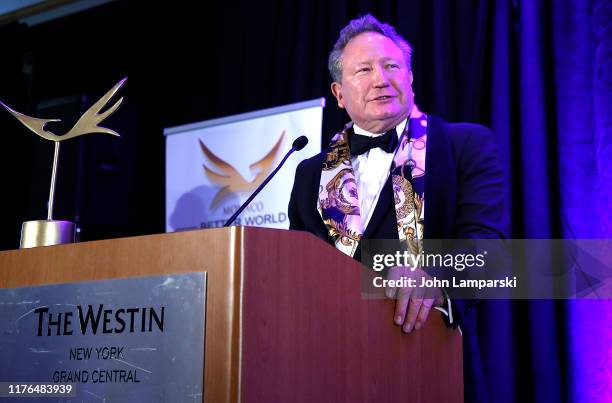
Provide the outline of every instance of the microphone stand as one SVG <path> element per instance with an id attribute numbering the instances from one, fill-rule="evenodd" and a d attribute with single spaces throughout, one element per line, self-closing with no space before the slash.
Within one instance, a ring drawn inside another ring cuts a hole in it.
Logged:
<path id="1" fill-rule="evenodd" d="M 298 148 L 296 146 L 297 139 L 293 146 L 281 161 L 280 163 L 262 183 L 253 193 L 239 208 L 224 224 L 223 227 L 230 226 L 241 213 L 248 205 L 260 192 L 265 186 L 274 176 L 283 165 L 289 156 L 294 152 L 302 148 L 306 145 L 299 144 L 302 146 Z"/>

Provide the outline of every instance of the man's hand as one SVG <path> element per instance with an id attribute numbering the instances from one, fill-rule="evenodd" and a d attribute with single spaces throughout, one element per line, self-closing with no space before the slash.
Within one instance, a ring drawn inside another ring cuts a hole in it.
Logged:
<path id="1" fill-rule="evenodd" d="M 441 290 L 437 288 L 433 288 L 421 287 L 423 279 L 430 279 L 429 275 L 423 270 L 419 268 L 413 270 L 409 267 L 393 267 L 389 269 L 387 280 L 400 280 L 404 278 L 412 283 L 414 287 L 387 287 L 385 293 L 388 298 L 396 298 L 396 306 L 394 316 L 394 321 L 396 325 L 401 326 L 404 332 L 409 333 L 414 329 L 419 330 L 424 324 L 432 307 L 442 305 L 444 300 Z"/>

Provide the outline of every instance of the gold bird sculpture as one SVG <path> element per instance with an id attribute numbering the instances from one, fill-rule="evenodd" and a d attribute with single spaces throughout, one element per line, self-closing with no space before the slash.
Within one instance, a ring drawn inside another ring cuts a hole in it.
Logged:
<path id="1" fill-rule="evenodd" d="M 47 220 L 52 221 L 56 178 L 60 145 L 60 142 L 83 135 L 93 133 L 102 133 L 120 137 L 120 135 L 113 130 L 97 125 L 117 110 L 123 101 L 123 97 L 105 111 L 101 113 L 102 110 L 113 96 L 127 81 L 127 76 L 119 82 L 101 98 L 86 111 L 81 116 L 74 125 L 68 132 L 61 136 L 45 129 L 46 125 L 51 122 L 60 122 L 60 119 L 45 119 L 28 116 L 14 110 L 0 101 L 2 106 L 25 126 L 41 138 L 54 142 L 54 153 L 48 207 Z"/>
<path id="2" fill-rule="evenodd" d="M 119 82 L 84 113 L 70 130 L 66 134 L 59 136 L 52 132 L 45 130 L 46 124 L 52 122 L 60 122 L 62 119 L 43 119 L 28 116 L 14 110 L 0 101 L 1 105 L 23 124 L 33 132 L 44 139 L 57 142 L 67 140 L 82 135 L 93 133 L 102 133 L 120 137 L 118 133 L 108 128 L 97 126 L 101 122 L 117 110 L 123 101 L 122 97 L 112 106 L 102 113 L 100 112 L 117 91 L 124 85 L 127 80 L 127 76 Z"/>

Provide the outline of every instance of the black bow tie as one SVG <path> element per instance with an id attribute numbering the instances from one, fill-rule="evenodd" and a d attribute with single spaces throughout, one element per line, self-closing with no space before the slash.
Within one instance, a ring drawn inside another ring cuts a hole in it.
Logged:
<path id="1" fill-rule="evenodd" d="M 350 155 L 355 156 L 360 155 L 368 151 L 373 148 L 379 147 L 388 153 L 393 153 L 398 145 L 398 139 L 396 129 L 394 128 L 385 133 L 384 135 L 373 137 L 359 135 L 353 132 L 350 134 L 349 141 Z"/>

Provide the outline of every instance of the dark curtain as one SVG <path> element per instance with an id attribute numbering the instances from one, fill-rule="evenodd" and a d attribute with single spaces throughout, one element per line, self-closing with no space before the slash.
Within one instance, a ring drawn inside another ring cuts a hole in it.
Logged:
<path id="1" fill-rule="evenodd" d="M 324 144 L 347 119 L 328 92 L 330 82 L 326 68 L 327 54 L 341 28 L 352 18 L 368 12 L 394 25 L 412 43 L 415 98 L 421 109 L 449 120 L 484 123 L 494 131 L 508 182 L 508 199 L 515 238 L 612 238 L 612 90 L 612 14 L 610 1 L 553 0 L 371 1 L 280 0 L 264 2 L 239 1 L 221 2 L 214 8 L 195 2 L 118 1 L 36 27 L 10 26 L 0 28 L 2 53 L 0 98 L 20 111 L 34 113 L 39 102 L 74 94 L 101 95 L 124 75 L 131 77 L 124 91 L 127 106 L 117 114 L 114 125 L 125 133 L 120 149 L 109 151 L 116 168 L 105 191 L 89 186 L 84 203 L 91 199 L 88 211 L 101 214 L 95 200 L 106 199 L 113 207 L 105 217 L 105 232 L 81 216 L 84 239 L 163 232 L 164 162 L 162 129 L 166 127 L 326 96 L 328 102 L 324 112 Z M 489 394 L 494 402 L 612 402 L 612 376 L 607 368 L 612 355 L 612 332 L 607 319 L 612 317 L 612 304 L 602 301 L 485 301 L 480 312 L 479 333 Z M 29 184 L 45 187 L 49 178 L 33 179 L 28 154 L 33 140 L 4 113 L 0 118 L 7 157 L 2 161 L 3 182 L 12 191 L 3 193 L 2 249 L 16 247 L 19 222 L 29 218 Z M 99 165 L 106 160 L 91 150 L 92 178 L 100 182 Z"/>
<path id="2" fill-rule="evenodd" d="M 16 136 L 11 134 L 20 130 L 19 123 L 12 119 L 8 119 L 5 114 L 0 120 L 0 136 L 2 136 L 3 146 L 2 158 L 0 158 L 0 170 L 3 193 L 0 204 L 0 241 L 1 249 L 14 248 L 17 243 L 21 222 L 27 214 L 27 202 L 30 190 L 28 181 L 23 178 L 30 178 L 32 161 L 30 150 L 33 146 L 33 136 Z M 22 68 L 27 65 L 27 55 L 21 54 L 25 35 L 25 28 L 16 24 L 12 24 L 1 28 L 0 35 L 4 38 L 11 38 L 0 42 L 0 100 L 7 103 L 24 104 L 30 89 L 23 78 Z"/>

